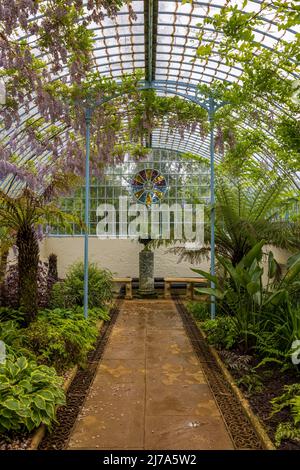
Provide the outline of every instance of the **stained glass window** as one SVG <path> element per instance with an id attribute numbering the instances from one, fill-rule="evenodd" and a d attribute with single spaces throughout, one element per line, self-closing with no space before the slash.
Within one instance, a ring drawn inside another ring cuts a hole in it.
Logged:
<path id="1" fill-rule="evenodd" d="M 138 202 L 145 204 L 148 207 L 152 205 L 160 202 L 163 198 L 167 190 L 167 185 L 166 180 L 162 174 L 156 169 L 147 168 L 147 169 L 142 170 L 135 175 L 131 182 L 132 191 Z"/>

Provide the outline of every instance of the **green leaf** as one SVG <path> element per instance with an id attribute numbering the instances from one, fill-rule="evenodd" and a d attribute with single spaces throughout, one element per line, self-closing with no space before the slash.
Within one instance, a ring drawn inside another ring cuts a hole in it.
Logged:
<path id="1" fill-rule="evenodd" d="M 38 371 L 34 371 L 31 375 L 31 379 L 34 384 L 47 381 L 47 378 L 44 373 L 42 373 Z"/>
<path id="2" fill-rule="evenodd" d="M 216 284 L 218 283 L 218 279 L 217 276 L 213 275 L 212 275 L 208 272 L 199 269 L 193 268 L 191 270 L 209 280 L 215 283 Z"/>
<path id="3" fill-rule="evenodd" d="M 252 281 L 248 283 L 246 287 L 248 292 L 250 295 L 254 295 L 256 293 L 260 291 L 260 284 L 256 282 Z"/>
<path id="4" fill-rule="evenodd" d="M 33 397 L 33 400 L 34 404 L 38 407 L 36 408 L 42 409 L 46 409 L 46 403 L 43 397 L 39 395 L 37 395 Z"/>
<path id="5" fill-rule="evenodd" d="M 224 298 L 224 293 L 217 289 L 205 288 L 196 288 L 195 291 L 200 294 L 204 294 L 212 296 L 214 296 L 220 300 Z"/>
<path id="6" fill-rule="evenodd" d="M 19 382 L 19 384 L 27 393 L 32 391 L 32 386 L 29 380 L 28 379 L 24 379 Z"/>
<path id="7" fill-rule="evenodd" d="M 252 264 L 254 260 L 261 260 L 262 256 L 262 247 L 266 244 L 265 240 L 262 240 L 256 244 L 244 257 L 240 262 L 237 267 L 250 267 Z"/>
<path id="8" fill-rule="evenodd" d="M 282 301 L 285 297 L 286 299 L 287 294 L 286 290 L 282 289 L 279 290 L 271 294 L 264 303 L 263 305 L 266 306 L 270 304 L 275 305 L 279 305 Z"/>
<path id="9" fill-rule="evenodd" d="M 210 44 L 204 44 L 206 45 L 201 45 L 197 48 L 196 52 L 199 57 L 204 57 L 210 55 L 211 55 L 213 48 L 214 47 Z"/>
<path id="10" fill-rule="evenodd" d="M 47 390 L 43 390 L 39 392 L 39 396 L 43 398 L 44 400 L 49 401 L 53 401 L 54 397 L 54 395 L 51 391 Z"/>
<path id="11" fill-rule="evenodd" d="M 11 398 L 6 400 L 1 404 L 5 407 L 11 410 L 13 410 L 15 411 L 20 409 L 20 402 L 14 399 Z"/>
<path id="12" fill-rule="evenodd" d="M 21 357 L 19 357 L 16 362 L 16 365 L 22 370 L 26 369 L 28 365 L 28 363 L 27 359 L 23 356 Z"/>

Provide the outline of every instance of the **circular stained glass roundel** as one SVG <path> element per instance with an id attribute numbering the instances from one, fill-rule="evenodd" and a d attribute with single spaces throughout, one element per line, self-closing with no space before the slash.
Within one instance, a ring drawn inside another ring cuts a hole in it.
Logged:
<path id="1" fill-rule="evenodd" d="M 148 168 L 140 171 L 133 178 L 131 182 L 131 186 L 133 193 L 138 201 L 148 206 L 158 203 L 162 200 L 167 190 L 167 184 L 165 179 L 163 175 L 158 172 L 157 170 Z"/>

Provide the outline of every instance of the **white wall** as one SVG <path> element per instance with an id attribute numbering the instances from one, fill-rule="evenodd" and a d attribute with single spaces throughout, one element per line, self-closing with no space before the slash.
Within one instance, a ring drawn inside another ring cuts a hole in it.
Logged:
<path id="1" fill-rule="evenodd" d="M 138 254 L 142 247 L 138 242 L 127 240 L 100 240 L 91 236 L 89 243 L 89 258 L 91 262 L 95 262 L 101 267 L 111 270 L 114 275 L 120 277 L 127 276 L 134 277 L 138 277 Z M 60 278 L 64 277 L 70 265 L 77 261 L 83 260 L 84 245 L 84 241 L 83 237 L 50 237 L 44 239 L 40 245 L 40 257 L 42 261 L 46 261 L 50 253 L 55 253 L 58 257 L 58 272 Z M 155 277 L 181 276 L 184 277 L 197 276 L 191 269 L 193 267 L 189 262 L 178 262 L 178 256 L 168 253 L 166 248 L 155 249 Z M 270 245 L 263 248 L 266 254 L 271 248 L 276 259 L 284 268 L 290 254 L 287 250 L 276 249 Z M 209 260 L 194 266 L 209 272 Z M 11 249 L 9 260 L 10 263 L 16 263 L 16 258 Z M 266 273 L 264 279 L 266 282 Z"/>
<path id="2" fill-rule="evenodd" d="M 127 240 L 101 240 L 91 237 L 89 241 L 89 260 L 98 264 L 102 267 L 110 269 L 115 276 L 123 276 L 138 277 L 138 253 L 142 250 L 142 245 L 135 241 Z M 64 277 L 69 266 L 76 261 L 83 260 L 84 245 L 84 241 L 83 237 L 49 237 L 42 242 L 40 247 L 41 251 L 41 259 L 45 261 L 52 252 L 58 256 L 58 271 L 60 277 Z M 185 262 L 178 263 L 178 256 L 168 253 L 166 248 L 160 248 L 155 250 L 155 277 L 176 276 L 194 276 L 189 263 Z M 201 264 L 201 269 L 209 270 L 209 265 L 206 261 Z"/>

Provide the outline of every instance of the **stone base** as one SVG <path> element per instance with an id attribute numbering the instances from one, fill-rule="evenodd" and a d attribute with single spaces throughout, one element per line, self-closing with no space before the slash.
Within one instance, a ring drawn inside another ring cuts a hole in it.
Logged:
<path id="1" fill-rule="evenodd" d="M 153 291 L 148 291 L 138 290 L 136 293 L 136 297 L 139 298 L 157 298 L 158 296 L 157 292 L 155 290 Z"/>

